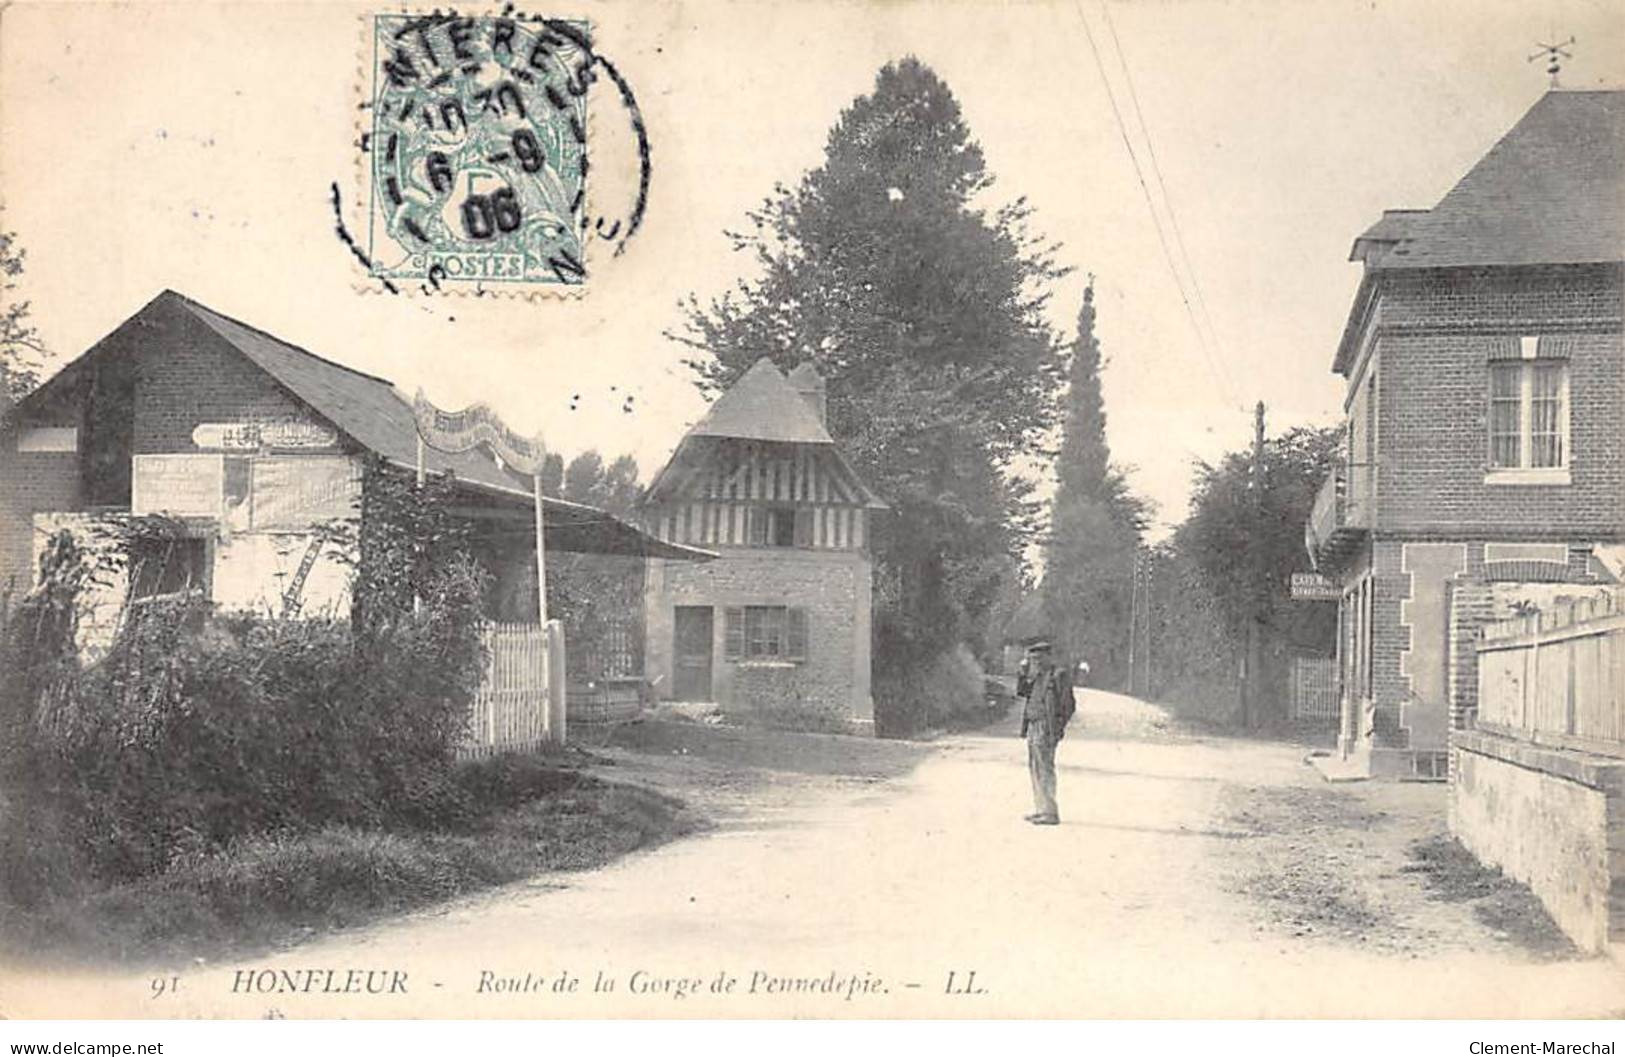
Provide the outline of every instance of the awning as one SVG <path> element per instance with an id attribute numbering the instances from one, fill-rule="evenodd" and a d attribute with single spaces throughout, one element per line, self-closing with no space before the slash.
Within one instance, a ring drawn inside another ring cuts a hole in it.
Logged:
<path id="1" fill-rule="evenodd" d="M 543 505 L 545 547 L 548 551 L 693 561 L 707 561 L 719 557 L 715 552 L 666 542 L 599 508 L 544 496 Z M 468 517 L 497 523 L 496 534 L 533 536 L 534 511 L 532 493 L 456 477 L 455 483 L 483 500 L 494 499 L 499 502 L 454 508 L 456 512 Z"/>
<path id="2" fill-rule="evenodd" d="M 608 513 L 591 507 L 544 498 L 544 522 L 545 546 L 549 551 L 704 561 L 718 557 L 717 553 L 663 541 Z"/>

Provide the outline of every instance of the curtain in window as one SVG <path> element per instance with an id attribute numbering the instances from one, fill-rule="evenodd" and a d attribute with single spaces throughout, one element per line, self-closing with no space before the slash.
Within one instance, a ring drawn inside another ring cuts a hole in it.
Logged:
<path id="1" fill-rule="evenodd" d="M 1491 466 L 1498 468 L 1519 467 L 1522 462 L 1520 449 L 1522 396 L 1521 391 L 1522 363 L 1495 364 L 1491 370 L 1490 429 Z"/>
<path id="2" fill-rule="evenodd" d="M 1530 412 L 1531 466 L 1536 467 L 1557 467 L 1563 465 L 1561 429 L 1563 366 L 1559 364 L 1543 364 L 1533 366 Z"/>

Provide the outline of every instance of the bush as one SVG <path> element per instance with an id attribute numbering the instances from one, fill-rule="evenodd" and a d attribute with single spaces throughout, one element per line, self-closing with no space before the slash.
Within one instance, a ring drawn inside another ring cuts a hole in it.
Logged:
<path id="1" fill-rule="evenodd" d="M 424 827 L 467 818 L 478 803 L 455 773 L 453 758 L 483 666 L 477 622 L 482 576 L 466 559 L 449 559 L 421 583 L 420 607 L 372 605 L 363 628 L 338 620 L 277 620 L 249 615 L 216 616 L 201 599 L 182 597 L 134 606 L 106 656 L 82 669 L 73 650 L 72 589 L 84 558 L 67 542 L 54 543 L 43 586 L 24 599 L 10 620 L 0 664 L 10 674 L 0 695 L 6 742 L 0 753 L 0 787 L 6 802 L 2 883 L 12 902 L 29 906 L 86 872 L 100 880 L 123 880 L 156 873 L 178 859 L 222 847 L 241 836 L 317 830 L 327 826 Z"/>
<path id="2" fill-rule="evenodd" d="M 967 647 L 962 644 L 922 659 L 894 658 L 876 672 L 875 687 L 877 732 L 884 736 L 907 736 L 933 729 L 960 725 L 988 718 L 988 711 L 984 672 Z"/>

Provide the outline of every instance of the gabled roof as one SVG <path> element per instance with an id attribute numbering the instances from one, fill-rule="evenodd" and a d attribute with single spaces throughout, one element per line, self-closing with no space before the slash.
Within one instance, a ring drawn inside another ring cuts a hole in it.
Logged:
<path id="1" fill-rule="evenodd" d="M 890 507 L 865 483 L 838 448 L 812 405 L 765 355 L 718 397 L 704 417 L 686 433 L 668 460 L 645 491 L 645 502 L 661 499 L 671 487 L 678 464 L 702 458 L 700 438 L 733 439 L 765 442 L 816 445 L 825 450 L 853 485 L 865 507 L 884 510 Z M 810 364 L 804 363 L 791 375 L 807 387 L 822 386 L 822 378 Z"/>
<path id="2" fill-rule="evenodd" d="M 16 406 L 19 413 L 48 399 L 79 372 L 82 365 L 114 345 L 113 338 L 131 328 L 163 327 L 175 314 L 201 324 L 224 344 L 260 368 L 283 388 L 358 445 L 404 468 L 416 468 L 418 455 L 417 430 L 411 405 L 388 380 L 345 367 L 209 308 L 168 289 Z M 548 497 L 544 499 L 548 545 L 566 551 L 685 558 L 712 558 L 708 552 L 667 544 L 594 507 Z M 485 491 L 529 504 L 532 496 L 532 481 L 498 466 L 488 452 L 478 449 L 451 454 L 425 447 L 423 454 L 424 468 L 431 473 L 448 473 Z"/>
<path id="3" fill-rule="evenodd" d="M 1599 263 L 1625 261 L 1625 90 L 1580 91 L 1554 90 L 1545 94 L 1433 209 L 1412 218 L 1402 240 L 1376 264 L 1384 269 Z"/>
<path id="4" fill-rule="evenodd" d="M 832 444 L 833 440 L 811 406 L 766 356 L 760 358 L 728 389 L 720 395 L 703 418 L 689 432 L 689 436 L 711 436 L 795 443 Z"/>

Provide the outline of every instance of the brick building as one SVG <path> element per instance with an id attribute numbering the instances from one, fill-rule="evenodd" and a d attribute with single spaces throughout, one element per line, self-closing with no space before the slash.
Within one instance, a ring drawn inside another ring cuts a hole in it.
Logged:
<path id="1" fill-rule="evenodd" d="M 455 454 L 419 447 L 412 405 L 389 381 L 344 367 L 166 290 L 10 410 L 0 424 L 0 589 L 23 590 L 32 584 L 42 542 L 57 528 L 83 534 L 122 515 L 164 514 L 185 528 L 185 535 L 152 554 L 131 554 L 127 573 L 105 591 L 86 622 L 89 636 L 107 632 L 123 607 L 148 595 L 197 590 L 222 607 L 268 612 L 347 611 L 349 580 L 344 535 L 326 531 L 336 523 L 358 524 L 364 510 L 363 460 L 376 455 L 403 473 L 451 474 L 481 561 L 493 575 L 487 615 L 499 621 L 537 621 L 532 482 L 504 468 L 483 448 Z M 549 499 L 545 502 L 547 546 L 556 551 L 697 558 L 706 556 L 665 545 L 595 508 Z"/>
<path id="2" fill-rule="evenodd" d="M 643 511 L 646 531 L 667 542 L 702 547 L 720 556 L 704 565 L 651 562 L 646 593 L 646 675 L 657 680 L 663 698 L 716 702 L 729 709 L 822 711 L 866 732 L 874 729 L 870 683 L 872 566 L 868 548 L 872 514 L 886 506 L 855 474 L 824 427 L 824 383 L 808 363 L 787 377 L 763 357 L 717 400 L 703 419 L 689 431 L 646 492 Z"/>
<path id="3" fill-rule="evenodd" d="M 1625 351 L 1621 337 L 1622 261 L 1625 257 L 1625 91 L 1552 91 L 1543 97 L 1431 210 L 1391 210 L 1355 240 L 1351 256 L 1365 268 L 1332 368 L 1347 380 L 1345 457 L 1318 496 L 1305 538 L 1317 566 L 1340 583 L 1341 755 L 1356 772 L 1394 776 L 1442 777 L 1446 770 L 1448 731 L 1470 722 L 1476 685 L 1473 643 L 1484 621 L 1590 592 L 1618 579 L 1625 536 Z"/>

